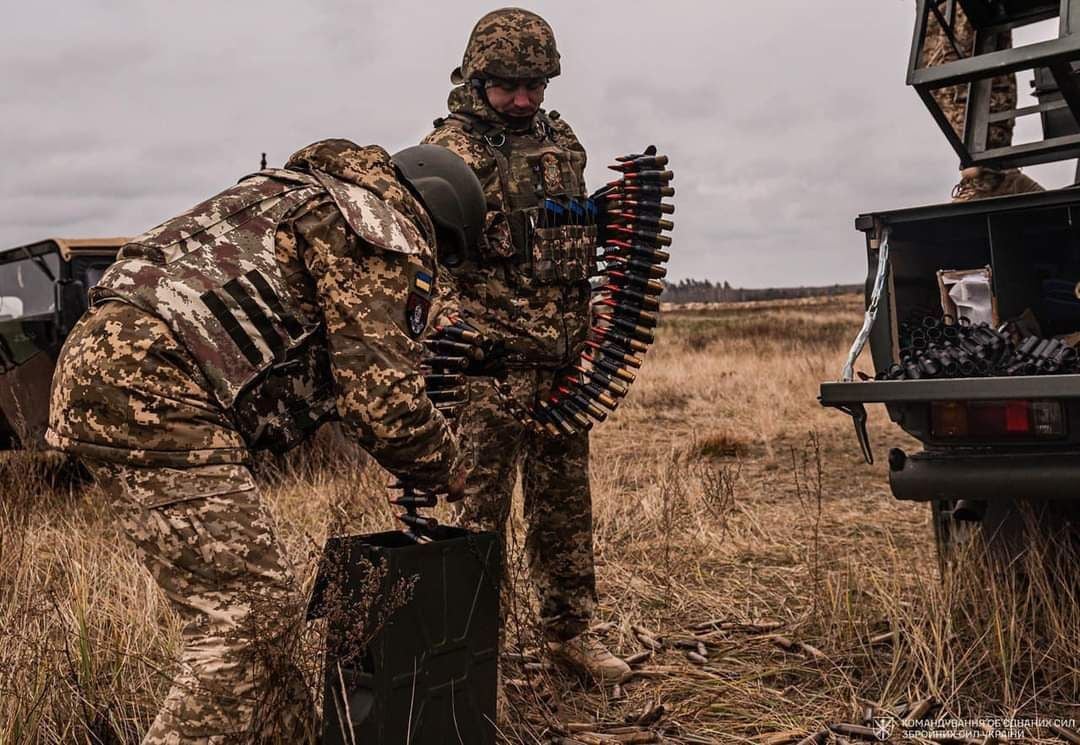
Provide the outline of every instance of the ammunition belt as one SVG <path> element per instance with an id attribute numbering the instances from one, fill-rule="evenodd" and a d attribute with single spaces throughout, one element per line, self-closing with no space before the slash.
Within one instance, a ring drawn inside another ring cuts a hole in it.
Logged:
<path id="1" fill-rule="evenodd" d="M 621 173 L 621 178 L 609 184 L 591 197 L 593 213 L 599 215 L 601 243 L 593 276 L 593 323 L 579 359 L 562 373 L 547 398 L 526 405 L 515 400 L 506 381 L 492 380 L 508 412 L 532 430 L 557 437 L 590 430 L 595 422 L 603 422 L 627 394 L 654 339 L 666 271 L 672 223 L 667 216 L 674 212 L 674 204 L 662 200 L 675 195 L 667 156 L 658 155 L 652 145 L 643 153 L 618 157 L 610 168 Z"/>

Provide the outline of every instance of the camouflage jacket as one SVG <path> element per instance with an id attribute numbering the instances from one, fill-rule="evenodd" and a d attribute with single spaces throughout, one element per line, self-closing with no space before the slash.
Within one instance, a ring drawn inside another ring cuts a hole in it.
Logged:
<path id="1" fill-rule="evenodd" d="M 326 419 L 338 415 L 385 468 L 424 487 L 444 485 L 458 458 L 457 441 L 425 394 L 419 367 L 422 334 L 435 276 L 434 231 L 426 212 L 396 179 L 388 154 L 379 147 L 362 148 L 341 139 L 315 143 L 293 155 L 284 169 L 262 171 L 131 241 L 91 294 L 91 303 L 124 301 L 162 318 L 196 361 L 214 398 L 231 416 L 250 448 L 285 449 Z M 419 298 L 421 314 L 409 317 Z"/>
<path id="2" fill-rule="evenodd" d="M 578 356 L 589 324 L 589 277 L 595 255 L 595 227 L 584 225 L 556 225 L 545 210 L 545 202 L 552 200 L 564 204 L 573 197 L 580 203 L 586 196 L 584 177 L 586 153 L 569 126 L 555 113 L 538 112 L 527 129 L 512 130 L 476 91 L 465 85 L 454 88 L 449 97 L 450 116 L 436 121 L 436 128 L 423 142 L 442 145 L 459 154 L 475 170 L 487 195 L 486 246 L 451 269 L 460 302 L 492 338 L 506 339 L 511 366 L 527 368 L 559 368 Z"/>

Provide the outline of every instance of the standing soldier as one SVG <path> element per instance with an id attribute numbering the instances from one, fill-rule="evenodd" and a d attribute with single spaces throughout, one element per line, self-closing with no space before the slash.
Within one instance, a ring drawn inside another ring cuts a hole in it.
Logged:
<path id="1" fill-rule="evenodd" d="M 511 390 L 519 401 L 533 401 L 547 396 L 562 369 L 578 357 L 590 323 L 590 276 L 595 249 L 595 228 L 557 224 L 544 207 L 585 199 L 585 151 L 568 124 L 556 113 L 540 109 L 549 80 L 560 74 L 560 59 L 552 29 L 544 19 L 523 9 L 503 8 L 481 17 L 470 35 L 461 66 L 453 71 L 448 114 L 424 142 L 442 145 L 461 155 L 479 176 L 487 198 L 486 246 L 459 256 L 440 255 L 453 276 L 463 305 L 489 337 L 505 340 Z M 540 595 L 541 621 L 554 658 L 603 682 L 618 681 L 630 668 L 586 632 L 596 603 L 587 433 L 555 440 L 529 432 L 503 409 L 490 387 L 476 384 L 460 421 L 462 433 L 472 451 L 461 520 L 471 527 L 505 533 L 519 463 L 522 468 L 527 535 L 525 545 L 534 582 Z"/>
<path id="2" fill-rule="evenodd" d="M 953 189 L 953 201 L 959 202 L 1025 192 L 1044 191 L 1039 184 L 1015 168 L 1002 170 L 983 166 L 973 166 L 961 170 L 961 180 Z M 930 15 L 926 41 L 922 55 L 922 65 L 929 67 L 971 56 L 975 47 L 975 30 L 960 4 L 956 3 L 952 39 L 935 15 Z M 932 93 L 958 136 L 962 138 L 967 110 L 968 85 L 957 85 L 938 89 Z M 1017 105 L 1017 82 L 1014 72 L 995 77 L 992 82 L 990 108 L 993 113 L 1014 110 Z M 987 148 L 1006 147 L 1012 143 L 1015 119 L 991 123 L 987 138 Z M 1002 49 L 1012 45 L 1011 31 L 1003 31 L 997 42 Z"/>
<path id="3" fill-rule="evenodd" d="M 302 620 L 295 579 L 249 469 L 249 450 L 288 448 L 336 415 L 384 468 L 417 486 L 462 495 L 465 475 L 455 437 L 425 394 L 419 364 L 436 271 L 434 247 L 463 252 L 480 236 L 484 210 L 482 188 L 464 161 L 443 148 L 420 145 L 390 157 L 383 149 L 330 139 L 298 151 L 281 170 L 264 170 L 129 242 L 91 295 L 91 308 L 64 345 L 53 383 L 49 443 L 86 460 L 112 503 L 121 525 L 183 623 L 180 672 L 143 743 L 309 743 L 313 729 L 310 693 L 282 648 L 290 630 Z"/>

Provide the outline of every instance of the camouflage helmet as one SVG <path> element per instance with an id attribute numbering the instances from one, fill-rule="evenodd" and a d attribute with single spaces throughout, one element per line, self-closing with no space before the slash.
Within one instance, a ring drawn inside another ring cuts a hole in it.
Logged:
<path id="1" fill-rule="evenodd" d="M 451 81 L 456 85 L 476 78 L 494 77 L 508 79 L 553 78 L 561 73 L 560 58 L 553 31 L 549 24 L 537 14 L 518 8 L 502 8 L 484 15 L 475 25 L 470 35 L 461 65 L 451 73 Z"/>

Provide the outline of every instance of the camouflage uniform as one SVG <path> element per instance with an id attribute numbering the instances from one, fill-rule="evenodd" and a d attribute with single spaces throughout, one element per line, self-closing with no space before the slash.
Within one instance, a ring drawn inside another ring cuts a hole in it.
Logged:
<path id="1" fill-rule="evenodd" d="M 444 486 L 460 460 L 455 437 L 423 393 L 416 325 L 405 317 L 420 278 L 434 277 L 433 228 L 423 208 L 397 181 L 386 151 L 339 140 L 317 143 L 292 156 L 285 170 L 263 171 L 130 242 L 90 296 L 92 307 L 67 339 L 54 377 L 48 442 L 87 460 L 116 510 L 121 525 L 184 624 L 180 671 L 144 743 L 308 742 L 314 730 L 309 692 L 285 653 L 289 634 L 302 619 L 295 579 L 249 469 L 248 450 L 292 445 L 328 418 L 338 417 L 386 469 L 421 486 Z"/>
<path id="2" fill-rule="evenodd" d="M 510 79 L 549 77 L 558 73 L 557 54 L 547 22 L 526 11 L 503 9 L 481 18 L 470 39 L 470 50 L 478 44 L 491 56 L 480 60 L 469 51 L 451 80 L 461 83 L 449 96 L 449 113 L 423 141 L 444 146 L 459 154 L 475 170 L 487 195 L 486 248 L 449 269 L 463 307 L 488 337 L 505 341 L 512 389 L 519 402 L 530 403 L 547 395 L 563 368 L 579 356 L 590 323 L 589 283 L 596 242 L 596 226 L 552 226 L 544 223 L 544 199 L 586 198 L 584 179 L 586 153 L 571 129 L 556 113 L 540 111 L 527 122 L 511 122 L 492 109 L 473 79 L 484 64 L 486 73 Z M 570 639 L 586 629 L 596 604 L 587 433 L 555 440 L 530 433 L 505 410 L 489 385 L 477 382 L 471 386 L 471 401 L 459 425 L 471 470 L 461 507 L 463 524 L 505 534 L 518 467 L 522 469 L 527 530 L 526 547 L 546 633 L 554 639 Z"/>
<path id="3" fill-rule="evenodd" d="M 1042 187 L 1016 169 L 1001 170 L 985 167 L 964 168 L 961 181 L 953 190 L 954 202 L 1034 191 L 1042 191 Z M 950 38 L 934 14 L 930 15 L 921 64 L 926 67 L 943 64 L 971 56 L 975 47 L 975 30 L 960 4 L 955 5 L 956 16 L 953 27 L 954 39 Z M 968 86 L 964 84 L 940 88 L 931 92 L 959 138 L 963 138 L 967 107 Z M 995 76 L 991 82 L 990 105 L 991 113 L 1015 110 L 1017 103 L 1017 83 L 1015 73 Z M 1012 142 L 1015 119 L 990 123 L 987 134 L 987 149 L 1010 146 Z M 1007 48 L 1012 46 L 1012 30 L 999 32 L 996 42 L 998 48 Z"/>

